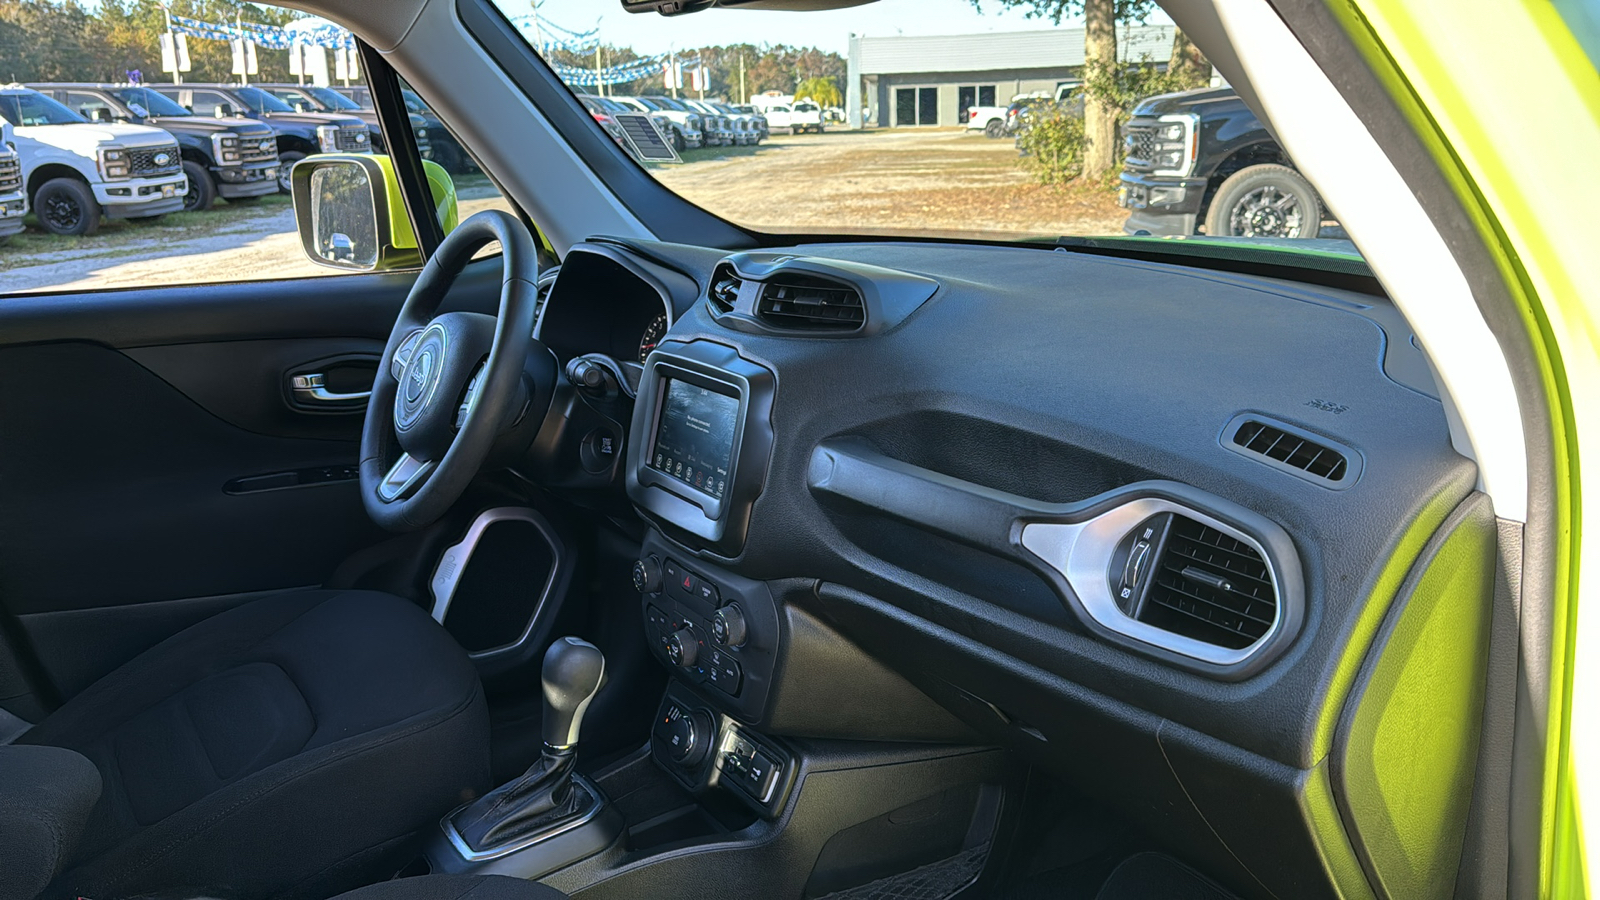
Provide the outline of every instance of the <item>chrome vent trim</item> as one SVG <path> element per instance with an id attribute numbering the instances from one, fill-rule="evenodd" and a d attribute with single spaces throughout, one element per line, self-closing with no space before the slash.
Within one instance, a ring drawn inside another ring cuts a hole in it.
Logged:
<path id="1" fill-rule="evenodd" d="M 1235 526 L 1195 508 L 1161 498 L 1146 497 L 1123 503 L 1081 523 L 1033 522 L 1022 527 L 1021 544 L 1064 577 L 1086 613 L 1099 626 L 1137 642 L 1213 666 L 1237 667 L 1257 655 L 1285 630 L 1290 596 L 1268 550 L 1255 538 Z M 1272 621 L 1262 636 L 1244 648 L 1229 649 L 1155 627 L 1129 616 L 1118 603 L 1108 574 L 1119 545 L 1141 522 L 1168 512 L 1199 522 L 1249 546 L 1263 560 L 1278 603 Z"/>

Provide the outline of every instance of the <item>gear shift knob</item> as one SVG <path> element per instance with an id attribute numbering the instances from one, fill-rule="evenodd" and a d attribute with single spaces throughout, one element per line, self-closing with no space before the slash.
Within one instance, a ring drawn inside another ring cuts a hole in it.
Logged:
<path id="1" fill-rule="evenodd" d="M 605 680 L 605 660 L 601 651 L 591 643 L 575 637 L 563 637 L 553 642 L 543 658 L 541 679 L 544 702 L 542 734 L 546 747 L 560 750 L 569 749 L 578 743 L 582 720 L 591 701 Z"/>

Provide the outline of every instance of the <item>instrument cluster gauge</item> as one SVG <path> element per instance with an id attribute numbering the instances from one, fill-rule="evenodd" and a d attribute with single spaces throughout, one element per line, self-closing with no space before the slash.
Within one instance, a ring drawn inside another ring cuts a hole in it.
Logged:
<path id="1" fill-rule="evenodd" d="M 649 355 L 660 343 L 665 337 L 669 326 L 666 314 L 662 313 L 651 320 L 642 333 L 639 345 L 637 361 L 643 364 Z"/>

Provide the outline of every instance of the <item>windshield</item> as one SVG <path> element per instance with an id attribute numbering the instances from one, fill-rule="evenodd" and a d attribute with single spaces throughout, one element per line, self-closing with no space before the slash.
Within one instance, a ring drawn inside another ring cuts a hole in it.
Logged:
<path id="1" fill-rule="evenodd" d="M 732 129 L 673 123 L 666 133 L 682 160 L 637 163 L 669 190 L 725 219 L 759 232 L 929 236 L 1056 242 L 1065 237 L 1113 237 L 1120 240 L 1223 238 L 1261 250 L 1352 254 L 1343 230 L 1273 135 L 1156 3 L 1114 3 L 1115 28 L 1087 32 L 1084 4 L 1062 0 L 882 0 L 837 10 L 711 9 L 686 15 L 628 14 L 613 0 L 491 0 L 524 40 L 573 91 L 717 117 L 742 107 L 761 114 L 760 127 Z M 1198 250 L 1224 252 L 1214 240 Z"/>
<path id="2" fill-rule="evenodd" d="M 169 98 L 149 89 L 140 87 L 127 87 L 114 90 L 114 94 L 125 106 L 142 108 L 149 116 L 172 117 L 186 117 L 194 114 Z"/>
<path id="3" fill-rule="evenodd" d="M 300 89 L 312 97 L 328 109 L 339 111 L 358 111 L 362 109 L 360 105 L 331 88 L 325 87 L 308 85 Z"/>
<path id="4" fill-rule="evenodd" d="M 291 107 L 278 98 L 263 90 L 251 87 L 235 87 L 231 91 L 249 111 L 253 113 L 271 112 L 278 113 L 289 113 L 293 112 Z"/>
<path id="5" fill-rule="evenodd" d="M 16 127 L 26 127 L 86 123 L 88 119 L 54 100 L 36 91 L 0 94 L 0 116 Z"/>

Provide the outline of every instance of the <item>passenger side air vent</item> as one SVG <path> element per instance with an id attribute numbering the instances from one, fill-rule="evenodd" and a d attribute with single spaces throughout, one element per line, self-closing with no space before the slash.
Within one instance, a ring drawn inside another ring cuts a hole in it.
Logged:
<path id="1" fill-rule="evenodd" d="M 742 281 L 730 266 L 724 265 L 716 269 L 708 292 L 709 300 L 714 309 L 720 312 L 731 312 L 735 307 Z"/>
<path id="2" fill-rule="evenodd" d="M 781 280 L 763 285 L 757 306 L 756 317 L 773 326 L 788 329 L 817 331 L 852 332 L 860 329 L 865 322 L 865 309 L 862 297 L 856 289 L 832 281 L 793 274 L 784 274 Z"/>
<path id="3" fill-rule="evenodd" d="M 1244 415 L 1234 419 L 1224 431 L 1223 444 L 1228 448 L 1284 471 L 1325 487 L 1343 488 L 1353 484 L 1359 472 L 1359 458 L 1353 451 L 1335 445 L 1330 441 L 1284 423 L 1273 422 L 1257 415 Z"/>
<path id="4" fill-rule="evenodd" d="M 1151 578 L 1136 618 L 1140 621 L 1168 632 L 1229 649 L 1242 649 L 1258 641 L 1270 631 L 1279 613 L 1279 599 L 1266 561 L 1254 547 L 1211 526 L 1173 512 L 1157 551 Z"/>

